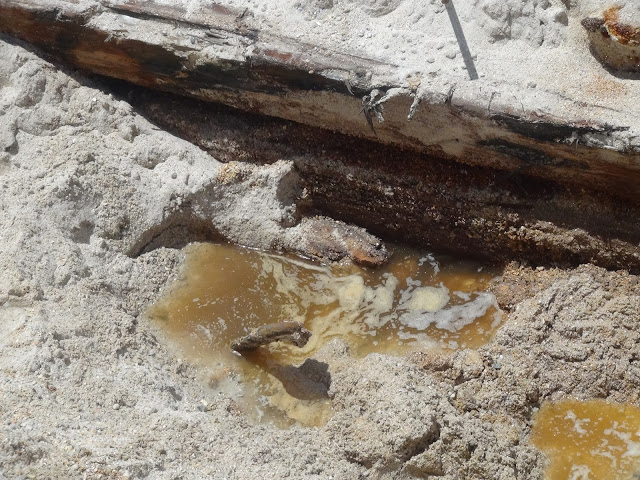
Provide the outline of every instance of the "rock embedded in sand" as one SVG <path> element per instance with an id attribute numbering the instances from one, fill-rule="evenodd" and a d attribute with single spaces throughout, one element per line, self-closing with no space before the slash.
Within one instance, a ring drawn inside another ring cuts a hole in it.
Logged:
<path id="1" fill-rule="evenodd" d="M 368 266 L 378 266 L 387 262 L 390 255 L 384 244 L 376 237 L 368 233 L 365 229 L 326 217 L 304 218 L 297 228 L 300 234 L 299 241 L 292 248 L 293 252 L 297 249 L 304 255 L 309 255 L 322 260 L 339 261 L 345 259 L 349 259 L 358 264 Z"/>
<path id="2" fill-rule="evenodd" d="M 232 350 L 239 352 L 253 351 L 261 346 L 280 341 L 284 341 L 292 344 L 298 347 L 302 347 L 306 345 L 312 333 L 297 322 L 281 322 L 264 325 L 254 330 L 247 335 L 235 340 L 231 345 Z"/>

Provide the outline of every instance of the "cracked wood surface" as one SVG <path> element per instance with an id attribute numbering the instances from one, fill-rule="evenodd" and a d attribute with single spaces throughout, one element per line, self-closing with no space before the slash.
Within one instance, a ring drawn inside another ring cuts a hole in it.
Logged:
<path id="1" fill-rule="evenodd" d="M 213 5 L 194 12 L 179 5 L 158 1 L 122 0 L 85 1 L 79 0 L 0 0 L 0 31 L 36 45 L 64 64 L 89 72 L 125 80 L 143 86 L 222 103 L 254 113 L 270 115 L 429 154 L 434 157 L 542 178 L 556 183 L 600 191 L 638 204 L 637 186 L 640 182 L 640 138 L 623 118 L 616 126 L 600 122 L 599 114 L 607 105 L 591 105 L 544 90 L 530 96 L 517 85 L 497 84 L 481 80 L 452 84 L 442 79 L 410 85 L 396 78 L 395 66 L 260 31 L 249 12 Z M 554 109 L 544 111 L 539 108 L 542 98 Z"/>

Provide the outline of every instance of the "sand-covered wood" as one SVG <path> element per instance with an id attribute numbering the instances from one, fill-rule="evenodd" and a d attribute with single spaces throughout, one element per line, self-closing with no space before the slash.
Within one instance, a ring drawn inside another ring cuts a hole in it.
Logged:
<path id="1" fill-rule="evenodd" d="M 306 42 L 304 35 L 266 28 L 267 20 L 249 8 L 241 9 L 203 2 L 175 2 L 127 0 L 80 1 L 60 0 L 0 0 L 0 31 L 32 43 L 67 65 L 94 73 L 176 93 L 369 139 L 373 142 L 416 150 L 438 158 L 499 169 L 608 193 L 637 203 L 637 185 L 640 181 L 639 140 L 634 86 L 619 86 L 594 71 L 594 81 L 580 89 L 583 78 L 567 72 L 567 87 L 581 92 L 572 96 L 554 84 L 544 89 L 529 81 L 527 89 L 506 77 L 520 69 L 505 62 L 503 80 L 497 75 L 495 66 L 486 74 L 471 56 L 481 38 L 469 36 L 468 26 L 458 18 L 453 2 L 446 3 L 446 11 L 451 21 L 446 31 L 434 32 L 436 38 L 456 37 L 457 43 L 450 52 L 454 59 L 462 55 L 469 77 L 408 73 L 409 66 L 368 55 L 346 43 L 337 48 L 331 41 Z M 540 55 L 540 65 L 547 63 L 545 50 L 531 51 L 530 55 Z M 556 11 L 556 25 L 567 19 Z M 387 14 L 376 10 L 371 15 Z"/>

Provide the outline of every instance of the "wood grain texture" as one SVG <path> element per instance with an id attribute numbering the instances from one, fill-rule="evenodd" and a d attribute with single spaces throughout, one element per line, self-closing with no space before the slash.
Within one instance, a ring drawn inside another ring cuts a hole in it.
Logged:
<path id="1" fill-rule="evenodd" d="M 614 195 L 638 204 L 637 187 L 640 182 L 640 137 L 626 133 L 631 126 L 603 124 L 597 119 L 601 106 L 582 106 L 579 119 L 567 114 L 577 102 L 549 92 L 537 92 L 529 97 L 517 86 L 489 84 L 481 80 L 457 84 L 404 85 L 397 77 L 393 65 L 296 41 L 259 30 L 249 12 L 213 5 L 191 12 L 176 4 L 158 1 L 122 0 L 86 1 L 56 0 L 0 0 L 0 31 L 36 45 L 61 62 L 81 70 L 203 100 L 223 103 L 242 110 L 281 118 L 427 154 L 439 158 L 531 176 Z M 546 96 L 545 105 L 554 105 L 554 111 L 542 111 L 538 108 L 541 96 Z"/>

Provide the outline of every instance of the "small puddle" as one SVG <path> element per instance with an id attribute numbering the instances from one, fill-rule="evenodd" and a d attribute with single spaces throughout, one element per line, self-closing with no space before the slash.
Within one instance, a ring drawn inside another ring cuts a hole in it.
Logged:
<path id="1" fill-rule="evenodd" d="M 581 401 L 569 400 L 553 404 L 544 404 L 536 415 L 532 435 L 532 443 L 547 455 L 551 462 L 546 473 L 546 480 L 625 480 L 640 479 L 640 408 L 631 405 L 619 404 L 609 404 L 602 400 Z"/>
<path id="2" fill-rule="evenodd" d="M 284 426 L 297 422 L 309 426 L 325 424 L 331 414 L 327 392 L 330 380 L 326 364 L 309 358 L 330 339 L 338 337 L 349 343 L 351 356 L 361 357 L 374 352 L 401 355 L 417 350 L 475 348 L 489 341 L 502 317 L 493 295 L 485 291 L 497 272 L 474 262 L 455 261 L 448 257 L 422 254 L 412 249 L 396 248 L 389 264 L 377 269 L 348 265 L 323 265 L 291 256 L 274 255 L 229 245 L 199 244 L 188 247 L 186 264 L 181 277 L 169 294 L 150 310 L 150 317 L 157 320 L 170 338 L 178 344 L 183 356 L 201 367 L 212 389 L 232 395 L 250 416 Z M 229 346 L 234 339 L 261 325 L 289 320 L 299 321 L 314 334 L 303 349 L 283 344 L 272 344 L 244 357 L 232 353 Z"/>

